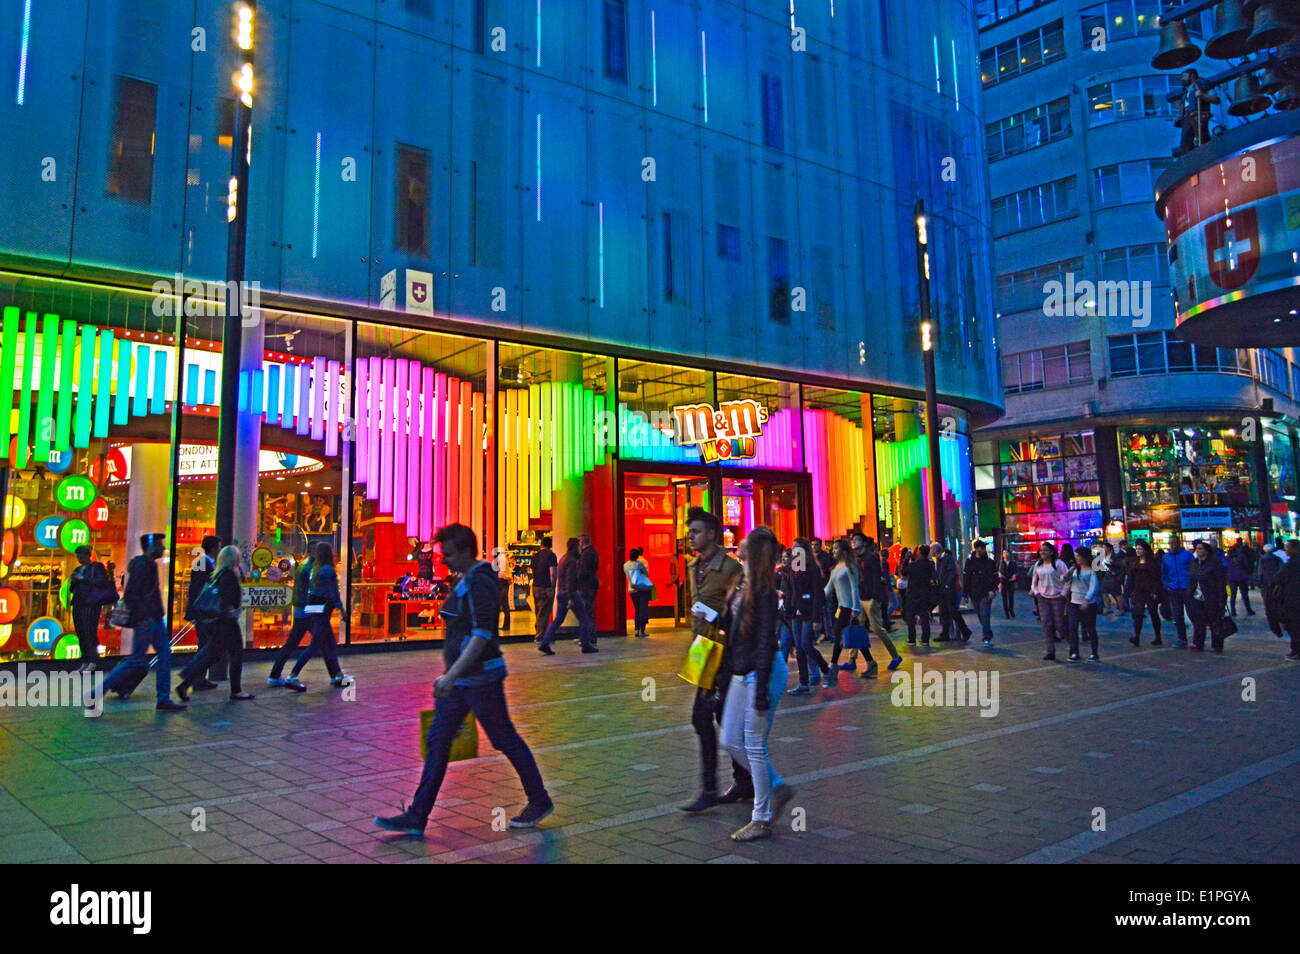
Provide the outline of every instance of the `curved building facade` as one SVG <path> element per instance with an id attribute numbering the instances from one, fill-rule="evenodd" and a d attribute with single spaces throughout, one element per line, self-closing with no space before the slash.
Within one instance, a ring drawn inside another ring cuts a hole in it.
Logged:
<path id="1" fill-rule="evenodd" d="M 251 643 L 274 642 L 284 625 L 283 582 L 310 542 L 329 542 L 347 566 L 353 640 L 436 635 L 440 568 L 428 542 L 438 526 L 456 519 L 474 526 L 520 613 L 511 632 L 532 631 L 530 564 L 542 535 L 592 534 L 602 555 L 597 624 L 621 628 L 628 608 L 619 565 L 627 549 L 642 547 L 659 587 L 655 616 L 679 619 L 680 540 L 686 507 L 703 504 L 722 516 L 731 546 L 753 525 L 827 537 L 860 527 L 892 544 L 974 531 L 969 428 L 1000 413 L 975 27 L 971 3 L 688 3 L 676 0 L 261 2 L 252 13 L 252 133 L 246 196 L 231 187 L 240 6 L 223 0 L 44 0 L 0 24 L 0 56 L 17 79 L 0 101 L 8 142 L 0 157 L 0 289 L 5 367 L 14 391 L 2 421 L 9 452 L 5 587 L 16 610 L 2 654 L 67 644 L 56 592 L 72 566 L 66 543 L 86 542 L 121 571 L 140 531 L 169 532 L 172 600 L 178 606 L 197 543 L 212 530 L 222 380 L 239 374 L 239 472 L 234 529 L 262 605 L 245 626 Z M 945 528 L 928 528 L 921 501 L 933 473 L 923 430 L 914 204 L 929 210 Z M 242 274 L 246 310 L 239 353 L 222 342 L 222 281 Z M 69 509 L 58 488 L 78 475 L 95 485 L 86 506 Z M 232 260 L 229 217 L 246 224 L 246 255 Z"/>

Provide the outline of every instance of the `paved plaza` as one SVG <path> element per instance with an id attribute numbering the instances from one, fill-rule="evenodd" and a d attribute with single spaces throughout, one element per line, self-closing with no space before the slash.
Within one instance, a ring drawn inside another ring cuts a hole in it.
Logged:
<path id="1" fill-rule="evenodd" d="M 772 735 L 773 763 L 797 789 L 769 841 L 738 846 L 727 837 L 748 819 L 748 806 L 724 806 L 693 818 L 677 810 L 698 788 L 698 748 L 688 719 L 693 690 L 674 675 L 687 645 L 687 634 L 662 632 L 645 639 L 602 638 L 598 655 L 582 656 L 570 642 L 546 659 L 529 643 L 506 646 L 513 717 L 536 754 L 557 809 L 535 832 L 497 831 L 492 822 L 521 808 L 523 795 L 509 764 L 482 739 L 479 758 L 452 765 L 423 841 L 380 832 L 370 821 L 409 800 L 419 775 L 418 718 L 442 659 L 435 648 L 344 656 L 345 668 L 357 676 L 355 702 L 328 688 L 318 661 L 307 667 L 305 695 L 264 687 L 269 661 L 254 661 L 244 671 L 257 700 L 232 705 L 221 690 L 198 695 L 188 714 L 155 713 L 151 677 L 131 701 L 107 701 L 103 718 L 87 719 L 72 709 L 0 708 L 0 862 L 736 862 L 1294 862 L 1300 858 L 1300 832 L 1294 822 L 1294 793 L 1300 786 L 1300 736 L 1294 728 L 1300 669 L 1257 617 L 1244 622 L 1223 657 L 1127 643 L 1128 622 L 1102 621 L 1102 664 L 1046 663 L 1033 617 L 997 623 L 995 651 L 980 646 L 908 650 L 899 627 L 904 666 L 998 673 L 998 713 L 982 717 L 980 708 L 896 707 L 888 677 L 867 682 L 841 673 L 838 690 L 782 700 Z"/>

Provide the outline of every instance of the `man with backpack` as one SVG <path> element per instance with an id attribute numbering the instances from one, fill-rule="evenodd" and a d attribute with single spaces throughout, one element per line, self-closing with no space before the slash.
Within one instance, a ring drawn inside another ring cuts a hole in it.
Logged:
<path id="1" fill-rule="evenodd" d="M 221 539 L 213 535 L 203 537 L 201 547 L 202 551 L 191 570 L 184 617 L 193 624 L 196 633 L 197 649 L 196 659 L 201 655 L 212 637 L 214 620 L 196 618 L 192 611 L 195 600 L 211 578 L 216 556 L 221 548 Z M 196 692 L 217 688 L 217 682 L 207 677 L 209 671 L 220 672 L 227 667 L 226 653 L 223 646 L 217 646 L 202 670 L 195 673 L 196 678 L 192 687 Z"/>
<path id="2" fill-rule="evenodd" d="M 957 562 L 950 548 L 936 542 L 931 548 L 935 564 L 938 592 L 938 603 L 941 631 L 936 641 L 943 642 L 950 641 L 952 628 L 956 625 L 960 641 L 965 642 L 970 640 L 972 632 L 960 612 L 959 607 L 961 596 L 961 576 Z"/>

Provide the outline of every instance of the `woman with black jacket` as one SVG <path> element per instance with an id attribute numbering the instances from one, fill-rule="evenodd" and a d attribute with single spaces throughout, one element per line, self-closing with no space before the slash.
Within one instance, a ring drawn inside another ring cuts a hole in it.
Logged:
<path id="1" fill-rule="evenodd" d="M 93 552 L 89 546 L 78 546 L 74 553 L 80 565 L 72 572 L 69 582 L 70 599 L 75 632 L 80 648 L 81 672 L 93 671 L 99 658 L 98 647 L 98 634 L 99 622 L 104 606 L 114 604 L 117 599 L 117 592 L 103 564 L 91 559 Z"/>
<path id="2" fill-rule="evenodd" d="M 1161 566 L 1146 540 L 1138 540 L 1135 545 L 1133 557 L 1127 561 L 1126 585 L 1129 595 L 1134 634 L 1129 641 L 1135 646 L 1139 646 L 1144 614 L 1149 614 L 1154 632 L 1153 645 L 1162 645 L 1159 607 L 1162 599 L 1163 587 Z"/>
<path id="3" fill-rule="evenodd" d="M 778 602 L 775 584 L 775 566 L 782 548 L 771 530 L 760 525 L 746 536 L 738 553 L 744 565 L 744 578 L 729 600 L 723 627 L 726 633 L 726 667 L 731 679 L 724 706 L 719 741 L 737 762 L 751 773 L 754 785 L 754 805 L 750 823 L 730 836 L 736 841 L 751 841 L 771 836 L 771 821 L 794 793 L 772 766 L 768 750 L 768 739 L 778 703 L 789 675 L 778 641 Z"/>
<path id="4" fill-rule="evenodd" d="M 909 645 L 916 645 L 916 627 L 918 620 L 921 628 L 921 644 L 930 645 L 931 628 L 931 612 L 936 602 L 935 569 L 925 546 L 919 546 L 903 572 L 906 588 L 904 592 L 904 613 L 907 625 Z"/>
<path id="5" fill-rule="evenodd" d="M 217 555 L 212 574 L 203 589 L 216 588 L 219 607 L 216 617 L 205 621 L 210 623 L 209 637 L 204 646 L 183 670 L 176 691 L 182 702 L 187 702 L 190 689 L 204 676 L 212 659 L 224 650 L 229 661 L 230 697 L 232 701 L 252 700 L 255 695 L 241 690 L 243 638 L 239 622 L 243 601 L 242 588 L 240 582 L 240 550 L 232 545 L 223 548 Z M 191 606 L 191 612 L 198 614 L 202 591 Z"/>
<path id="6" fill-rule="evenodd" d="M 1195 546 L 1195 558 L 1188 568 L 1189 582 L 1186 597 L 1186 608 L 1193 625 L 1192 649 L 1199 652 L 1204 650 L 1206 630 L 1210 629 L 1212 653 L 1223 653 L 1224 636 L 1215 631 L 1217 621 L 1225 616 L 1227 600 L 1227 580 L 1222 557 L 1207 541 L 1201 540 Z"/>
<path id="7" fill-rule="evenodd" d="M 314 653 L 318 652 L 322 655 L 334 687 L 342 687 L 351 684 L 352 678 L 342 671 L 336 656 L 336 640 L 331 621 L 334 608 L 345 611 L 342 603 L 332 547 L 326 543 L 319 543 L 317 547 L 309 584 L 308 603 L 305 611 L 311 622 L 312 640 L 296 660 L 285 686 L 300 693 L 307 688 L 297 677 Z"/>
<path id="8" fill-rule="evenodd" d="M 1016 584 L 1018 576 L 1018 566 L 1011 556 L 1010 550 L 1004 545 L 997 570 L 998 578 L 1005 618 L 1014 618 L 1015 614 L 1014 605 Z"/>
<path id="9" fill-rule="evenodd" d="M 811 682 L 830 680 L 830 666 L 815 645 L 815 623 L 824 618 L 824 583 L 819 564 L 813 557 L 809 541 L 799 537 L 792 548 L 790 566 L 783 568 L 783 595 L 785 602 L 787 620 L 791 628 L 799 674 L 799 685 L 789 691 L 791 695 L 808 694 Z M 814 666 L 817 672 L 810 672 Z"/>

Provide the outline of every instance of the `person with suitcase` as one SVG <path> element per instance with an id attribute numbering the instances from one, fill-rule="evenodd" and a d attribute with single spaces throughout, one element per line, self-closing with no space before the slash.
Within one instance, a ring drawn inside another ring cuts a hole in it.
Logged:
<path id="1" fill-rule="evenodd" d="M 123 625 L 134 629 L 132 651 L 104 680 L 101 692 L 117 692 L 121 698 L 127 698 L 147 673 L 149 666 L 144 660 L 150 645 L 156 653 L 156 710 L 161 711 L 183 711 L 188 707 L 171 701 L 171 653 L 156 561 L 165 553 L 165 534 L 151 533 L 140 536 L 142 552 L 128 563 L 126 584 L 123 596 L 127 617 Z"/>

